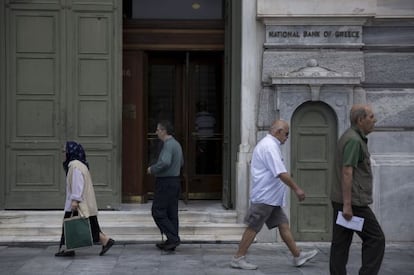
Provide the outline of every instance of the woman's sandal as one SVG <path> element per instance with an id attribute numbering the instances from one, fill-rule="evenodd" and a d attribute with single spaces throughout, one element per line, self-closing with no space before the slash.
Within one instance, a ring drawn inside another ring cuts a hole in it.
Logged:
<path id="1" fill-rule="evenodd" d="M 106 245 L 102 246 L 102 249 L 100 253 L 99 252 L 99 256 L 103 256 L 113 245 L 115 242 L 114 240 L 110 238 L 107 243 Z"/>
<path id="2" fill-rule="evenodd" d="M 71 251 L 60 250 L 62 251 L 60 251 L 56 253 L 55 254 L 56 257 L 71 257 L 75 256 L 75 251 L 71 250 Z"/>

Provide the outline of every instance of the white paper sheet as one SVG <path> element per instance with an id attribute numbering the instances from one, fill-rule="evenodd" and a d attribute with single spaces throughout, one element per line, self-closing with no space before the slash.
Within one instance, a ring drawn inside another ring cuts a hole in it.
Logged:
<path id="1" fill-rule="evenodd" d="M 364 218 L 356 216 L 353 216 L 351 220 L 349 220 L 349 221 L 344 218 L 342 214 L 342 211 L 338 211 L 338 214 L 336 222 L 337 224 L 350 229 L 358 231 L 362 231 L 363 226 L 364 222 Z"/>

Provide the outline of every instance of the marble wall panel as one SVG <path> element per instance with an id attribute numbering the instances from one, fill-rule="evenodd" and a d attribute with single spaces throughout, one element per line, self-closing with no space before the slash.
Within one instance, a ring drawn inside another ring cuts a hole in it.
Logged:
<path id="1" fill-rule="evenodd" d="M 318 62 L 319 66 L 339 73 L 343 73 L 347 72 L 352 74 L 361 76 L 361 81 L 364 81 L 364 68 L 362 52 L 350 51 L 331 51 L 327 50 L 313 51 L 276 51 L 268 50 L 263 53 L 263 66 L 262 81 L 266 83 L 270 82 L 270 77 L 274 74 L 281 74 L 296 71 L 305 67 L 309 59 L 314 59 Z"/>
<path id="2" fill-rule="evenodd" d="M 341 1 L 340 4 L 336 1 L 322 0 L 315 0 L 311 1 L 307 0 L 297 0 L 293 1 L 279 0 L 257 0 L 257 17 L 276 16 L 302 16 L 306 15 L 310 16 L 333 15 L 342 16 L 359 14 L 357 15 L 371 15 L 375 13 L 377 0 L 366 0 L 362 1 L 358 0 L 353 0 Z"/>
<path id="3" fill-rule="evenodd" d="M 380 53 L 372 52 L 368 52 L 364 54 L 365 72 L 365 82 L 372 84 L 413 84 L 414 66 L 414 53 L 394 53 L 386 52 Z"/>
<path id="4" fill-rule="evenodd" d="M 319 0 L 315 0 L 311 1 L 307 0 L 296 0 L 292 1 L 280 0 L 257 0 L 257 17 L 270 17 L 275 16 L 282 17 L 305 16 L 317 16 L 326 15 L 339 17 L 348 16 L 371 16 L 375 15 L 378 17 L 411 17 L 414 11 L 414 6 L 412 0 L 366 0 L 362 1 L 358 0 L 352 0 L 337 2 L 339 1 Z"/>
<path id="5" fill-rule="evenodd" d="M 258 117 L 257 126 L 261 129 L 267 130 L 267 129 L 270 125 L 275 119 L 278 119 L 278 114 L 276 110 L 275 104 L 276 104 L 276 94 L 273 87 L 264 87 L 260 93 L 259 97 L 258 112 Z"/>
<path id="6" fill-rule="evenodd" d="M 412 16 L 414 12 L 414 8 L 413 1 L 411 0 L 376 0 L 377 7 L 376 8 L 376 13 L 378 17 L 407 16 Z"/>
<path id="7" fill-rule="evenodd" d="M 368 143 L 369 149 L 371 153 L 382 154 L 389 153 L 410 154 L 414 154 L 414 148 L 413 144 L 414 138 L 414 131 L 398 131 L 390 132 L 392 131 L 376 132 L 375 131 L 368 136 L 369 141 Z"/>
<path id="8" fill-rule="evenodd" d="M 400 154 L 395 154 L 391 155 L 372 155 L 373 161 L 374 185 L 374 210 L 381 225 L 387 241 L 414 241 L 414 234 L 412 228 L 414 228 L 414 220 L 412 219 L 414 210 L 414 155 Z"/>
<path id="9" fill-rule="evenodd" d="M 391 41 L 393 45 L 405 45 L 409 46 L 414 44 L 414 26 L 391 26 L 393 27 L 387 26 L 367 26 L 363 28 L 363 41 L 367 46 L 374 45 L 389 45 Z"/>
<path id="10" fill-rule="evenodd" d="M 414 128 L 414 89 L 402 89 L 400 90 L 391 90 L 371 91 L 367 91 L 367 100 L 373 107 L 377 120 L 376 127 L 406 128 Z"/>

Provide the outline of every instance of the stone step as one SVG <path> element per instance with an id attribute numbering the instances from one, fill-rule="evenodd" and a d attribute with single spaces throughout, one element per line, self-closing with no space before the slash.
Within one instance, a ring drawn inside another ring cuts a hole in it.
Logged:
<path id="1" fill-rule="evenodd" d="M 0 243 L 39 242 L 58 242 L 60 238 L 62 222 L 63 211 L 0 211 Z M 180 225 L 180 236 L 183 242 L 234 242 L 239 241 L 245 226 L 237 223 L 237 215 L 235 211 L 227 210 L 201 211 L 202 210 L 187 210 L 183 211 L 179 211 Z M 161 239 L 161 235 L 152 218 L 150 210 L 140 210 L 138 211 L 100 211 L 98 217 L 102 230 L 116 240 L 122 242 L 153 242 Z"/>
<path id="2" fill-rule="evenodd" d="M 26 224 L 43 222 L 54 223 L 61 223 L 63 216 L 63 211 L 0 211 L 0 225 L 5 223 L 10 224 L 17 224 L 26 223 Z M 237 213 L 234 211 L 216 211 L 212 212 L 200 211 L 179 211 L 179 217 L 180 221 L 223 223 L 234 223 L 237 219 Z M 150 211 L 100 211 L 98 216 L 99 222 L 153 222 L 153 219 Z"/>
<path id="3" fill-rule="evenodd" d="M 183 224 L 181 223 L 179 228 L 182 241 L 219 241 L 223 242 L 230 241 L 239 240 L 244 230 L 244 226 L 240 224 L 225 224 L 221 225 L 215 224 Z M 29 227 L 22 225 L 23 226 L 5 227 L 0 227 L 0 242 L 6 242 L 9 240 L 15 242 L 30 240 L 33 242 L 42 242 L 45 240 L 54 241 L 58 241 L 61 233 L 61 226 L 49 226 Z M 119 240 L 135 242 L 133 241 L 142 241 L 159 240 L 161 237 L 159 230 L 154 224 L 143 224 L 139 226 L 128 224 L 113 225 L 103 224 L 101 229 L 108 235 Z"/>

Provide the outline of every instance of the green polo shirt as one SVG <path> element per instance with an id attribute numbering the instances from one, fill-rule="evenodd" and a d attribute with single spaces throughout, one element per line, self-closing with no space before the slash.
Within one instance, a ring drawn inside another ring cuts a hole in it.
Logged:
<path id="1" fill-rule="evenodd" d="M 351 127 L 342 135 L 338 142 L 336 158 L 336 180 L 333 181 L 331 191 L 331 198 L 333 202 L 343 203 L 342 190 L 342 186 L 341 182 L 342 178 L 342 169 L 346 166 L 353 166 L 351 203 L 355 206 L 366 206 L 372 203 L 372 191 L 373 189 L 372 172 L 370 164 L 370 155 L 368 151 L 367 140 L 366 136 L 357 128 Z"/>
<path id="2" fill-rule="evenodd" d="M 360 140 L 356 139 L 349 139 L 345 145 L 344 147 L 342 159 L 343 159 L 343 166 L 351 166 L 356 168 L 360 162 L 364 161 L 364 156 L 363 152 L 361 148 L 361 144 Z M 356 129 L 354 129 L 360 136 L 361 137 L 363 141 L 367 142 L 367 138 L 360 131 Z"/>

